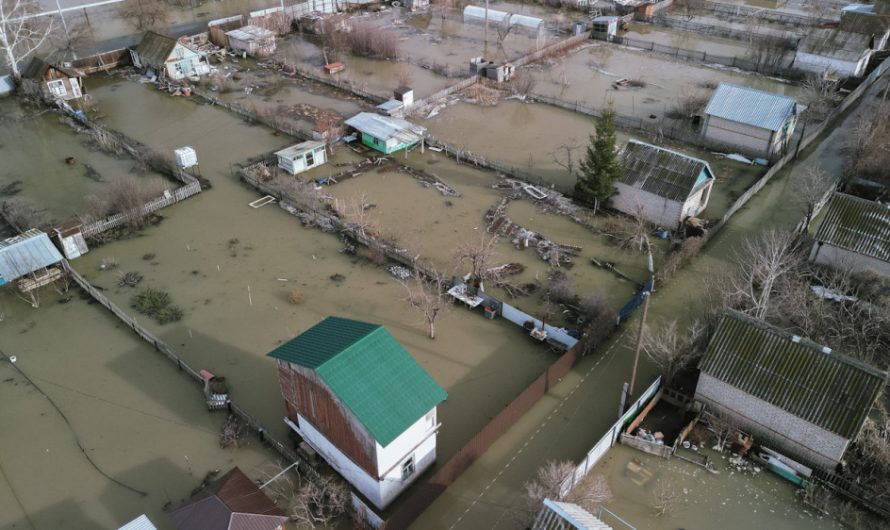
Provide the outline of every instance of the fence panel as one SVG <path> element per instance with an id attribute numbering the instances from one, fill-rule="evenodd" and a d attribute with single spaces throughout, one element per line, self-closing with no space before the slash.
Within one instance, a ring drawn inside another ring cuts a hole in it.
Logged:
<path id="1" fill-rule="evenodd" d="M 502 317 L 522 327 L 527 322 L 533 322 L 535 327 L 539 329 L 543 326 L 547 333 L 549 338 L 554 340 L 570 348 L 574 347 L 578 340 L 568 335 L 566 331 L 544 323 L 540 320 L 506 303 L 501 302 L 501 309 Z"/>

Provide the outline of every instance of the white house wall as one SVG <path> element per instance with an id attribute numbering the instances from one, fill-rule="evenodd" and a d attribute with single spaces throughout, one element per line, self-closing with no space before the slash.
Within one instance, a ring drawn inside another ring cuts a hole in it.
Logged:
<path id="1" fill-rule="evenodd" d="M 426 414 L 385 447 L 376 444 L 378 473 L 381 478 L 381 495 L 384 507 L 396 498 L 398 494 L 409 486 L 421 473 L 435 462 L 436 456 L 436 408 L 431 409 L 432 417 L 428 419 Z M 402 481 L 402 464 L 413 455 L 415 462 L 415 472 L 406 480 Z"/>
<path id="2" fill-rule="evenodd" d="M 681 216 L 681 220 L 691 216 L 698 216 L 707 206 L 710 196 L 710 192 L 713 185 L 713 180 L 710 180 L 707 184 L 697 191 L 686 200 L 683 206 L 683 212 Z M 702 204 L 702 198 L 707 194 L 705 202 Z"/>
<path id="3" fill-rule="evenodd" d="M 866 53 L 856 61 L 849 61 L 798 51 L 793 64 L 796 69 L 822 74 L 827 71 L 832 71 L 844 77 L 860 77 L 864 72 L 870 55 Z"/>
<path id="4" fill-rule="evenodd" d="M 883 261 L 873 257 L 867 256 L 846 250 L 827 243 L 820 244 L 815 242 L 809 259 L 815 263 L 832 267 L 842 270 L 849 270 L 853 272 L 863 272 L 870 270 L 890 278 L 890 262 Z"/>
<path id="5" fill-rule="evenodd" d="M 734 418 L 742 430 L 766 439 L 765 445 L 805 464 L 831 470 L 841 459 L 848 445 L 848 440 L 836 434 L 826 430 L 788 412 L 705 373 L 701 373 L 695 392 L 695 399 Z"/>
<path id="6" fill-rule="evenodd" d="M 681 220 L 682 205 L 680 203 L 619 182 L 614 184 L 618 193 L 611 198 L 611 206 L 615 209 L 629 215 L 636 215 L 638 208 L 642 206 L 642 213 L 645 219 L 655 224 L 666 228 L 673 229 L 677 227 Z"/>
<path id="7" fill-rule="evenodd" d="M 317 451 L 331 467 L 335 469 L 345 480 L 351 484 L 372 503 L 380 509 L 383 505 L 380 484 L 372 477 L 357 465 L 336 447 L 305 418 L 299 414 L 297 427 L 295 431 Z"/>
<path id="8" fill-rule="evenodd" d="M 770 147 L 773 140 L 773 131 L 724 119 L 716 116 L 707 116 L 704 131 L 705 138 L 710 141 L 729 146 L 734 146 L 746 152 L 766 156 L 770 155 Z"/>

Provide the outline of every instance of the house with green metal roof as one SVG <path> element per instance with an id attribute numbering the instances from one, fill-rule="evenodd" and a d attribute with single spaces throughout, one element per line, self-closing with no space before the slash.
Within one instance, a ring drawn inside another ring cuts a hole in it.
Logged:
<path id="1" fill-rule="evenodd" d="M 377 508 L 383 509 L 436 460 L 436 437 L 439 427 L 435 409 L 448 395 L 383 326 L 339 317 L 328 317 L 300 335 L 278 347 L 267 355 L 277 360 L 280 384 L 287 411 L 286 423 L 292 429 Z"/>
<path id="2" fill-rule="evenodd" d="M 890 277 L 890 205 L 880 203 L 841 193 L 834 193 L 823 212 L 814 236 L 815 242 L 810 254 L 810 261 L 844 270 L 859 272 L 870 270 Z"/>
<path id="3" fill-rule="evenodd" d="M 699 365 L 700 373 L 695 394 L 696 401 L 734 421 L 740 429 L 753 435 L 755 440 L 807 466 L 831 471 L 840 462 L 851 441 L 857 438 L 866 418 L 885 383 L 887 374 L 830 348 L 786 332 L 731 309 L 724 314 Z"/>

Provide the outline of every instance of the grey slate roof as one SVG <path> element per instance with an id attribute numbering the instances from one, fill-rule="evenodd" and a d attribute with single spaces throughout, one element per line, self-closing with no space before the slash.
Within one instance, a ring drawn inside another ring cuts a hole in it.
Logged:
<path id="1" fill-rule="evenodd" d="M 385 141 L 394 137 L 400 144 L 407 144 L 420 141 L 425 133 L 425 128 L 402 119 L 389 117 L 367 112 L 362 112 L 346 120 L 345 124 L 371 136 Z"/>
<path id="2" fill-rule="evenodd" d="M 52 243 L 47 234 L 36 230 L 32 230 L 21 235 L 0 242 L 0 285 L 3 281 L 10 282 L 35 271 L 62 261 L 63 257 Z"/>
<path id="3" fill-rule="evenodd" d="M 833 29 L 810 29 L 807 34 L 798 44 L 797 51 L 847 61 L 858 61 L 870 48 L 873 35 L 850 32 L 835 28 Z"/>
<path id="4" fill-rule="evenodd" d="M 844 355 L 830 350 L 803 338 L 797 337 L 741 313 L 730 310 L 725 313 L 700 364 L 701 371 L 711 376 L 822 428 L 848 439 L 856 436 L 884 384 L 887 374 Z"/>
<path id="5" fill-rule="evenodd" d="M 727 83 L 721 82 L 713 94 L 705 110 L 705 114 L 774 131 L 780 130 L 789 117 L 795 114 L 796 108 L 796 100 L 792 97 L 785 96 Z"/>
<path id="6" fill-rule="evenodd" d="M 890 27 L 890 20 L 887 16 L 883 16 L 871 13 L 866 13 L 855 11 L 846 11 L 842 13 L 839 29 L 849 32 L 867 35 L 869 37 L 874 35 L 881 36 L 887 32 Z"/>
<path id="7" fill-rule="evenodd" d="M 83 77 L 83 74 L 73 69 L 64 67 L 57 65 L 52 65 L 37 57 L 33 57 L 21 74 L 24 79 L 29 79 L 42 80 L 47 71 L 52 68 L 60 72 L 69 77 Z"/>
<path id="8" fill-rule="evenodd" d="M 822 242 L 883 261 L 890 262 L 890 206 L 841 193 L 834 193 L 814 237 L 817 242 Z"/>
<path id="9" fill-rule="evenodd" d="M 696 182 L 703 169 L 713 178 L 713 174 L 707 162 L 672 150 L 631 139 L 624 149 L 622 156 L 624 172 L 620 182 L 632 187 L 672 200 L 684 202 L 695 189 Z"/>
<path id="10" fill-rule="evenodd" d="M 140 43 L 135 50 L 143 64 L 158 67 L 166 63 L 167 58 L 171 55 L 176 45 L 176 39 L 159 34 L 155 32 L 149 31 L 145 35 Z"/>

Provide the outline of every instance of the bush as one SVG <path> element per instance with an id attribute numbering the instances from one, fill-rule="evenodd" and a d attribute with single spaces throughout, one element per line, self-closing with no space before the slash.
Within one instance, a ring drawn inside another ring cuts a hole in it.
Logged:
<path id="1" fill-rule="evenodd" d="M 163 324 L 180 320 L 184 315 L 184 311 L 173 303 L 170 295 L 165 291 L 152 288 L 145 288 L 131 298 L 131 306 L 139 312 L 155 319 L 158 323 Z"/>
<path id="2" fill-rule="evenodd" d="M 28 198 L 22 197 L 14 197 L 4 201 L 0 204 L 3 214 L 13 227 L 21 231 L 25 231 L 32 228 L 41 228 L 51 223 L 52 221 L 49 214 L 34 201 Z"/>
<path id="3" fill-rule="evenodd" d="M 381 27 L 370 21 L 357 21 L 351 25 L 350 30 L 346 36 L 346 46 L 354 55 L 382 59 L 398 59 L 400 55 L 398 35 L 391 31 Z"/>
<path id="4" fill-rule="evenodd" d="M 704 239 L 700 237 L 690 237 L 685 239 L 678 249 L 670 253 L 664 263 L 656 273 L 656 279 L 658 283 L 663 283 L 670 279 L 676 272 L 690 262 L 699 252 L 704 244 Z"/>

